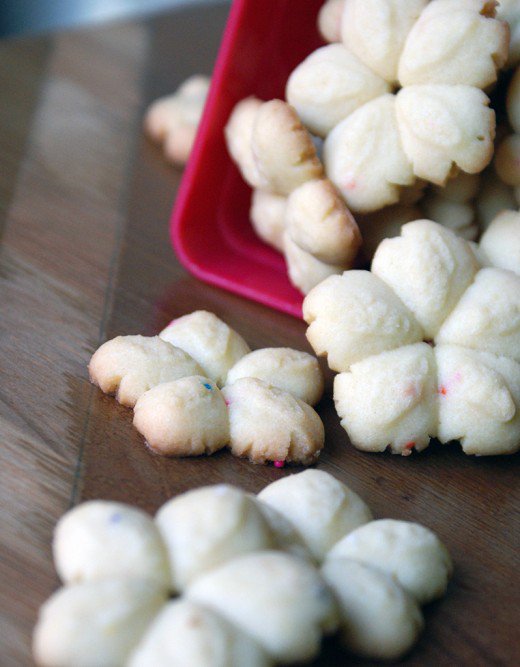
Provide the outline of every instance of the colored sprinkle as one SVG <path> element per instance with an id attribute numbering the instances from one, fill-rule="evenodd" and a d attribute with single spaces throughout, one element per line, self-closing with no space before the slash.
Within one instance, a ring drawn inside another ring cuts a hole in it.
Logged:
<path id="1" fill-rule="evenodd" d="M 122 519 L 122 515 L 119 513 L 115 513 L 111 515 L 110 520 L 109 518 L 110 523 L 119 523 Z"/>
<path id="2" fill-rule="evenodd" d="M 410 450 L 414 448 L 416 444 L 415 441 L 408 441 L 404 446 L 405 449 L 410 449 Z"/>
<path id="3" fill-rule="evenodd" d="M 445 386 L 441 386 L 438 390 L 438 393 L 442 395 L 446 395 L 447 394 L 447 390 Z"/>
<path id="4" fill-rule="evenodd" d="M 274 461 L 274 467 L 279 468 L 283 468 L 285 464 L 285 461 L 283 460 L 276 460 L 278 461 Z"/>
<path id="5" fill-rule="evenodd" d="M 225 405 L 228 406 L 230 405 L 230 401 L 226 399 L 224 399 Z"/>
<path id="6" fill-rule="evenodd" d="M 207 383 L 203 383 L 203 386 L 207 389 L 211 391 L 212 389 L 212 388 L 211 384 Z"/>

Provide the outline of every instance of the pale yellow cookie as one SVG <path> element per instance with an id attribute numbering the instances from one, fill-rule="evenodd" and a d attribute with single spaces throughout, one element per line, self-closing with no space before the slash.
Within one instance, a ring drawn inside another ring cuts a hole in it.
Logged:
<path id="1" fill-rule="evenodd" d="M 433 532 L 420 524 L 389 519 L 382 519 L 365 524 L 348 535 L 337 543 L 329 553 L 328 559 L 340 558 L 352 558 L 377 568 L 390 575 L 411 595 L 421 604 L 425 604 L 444 595 L 453 570 L 452 561 L 447 549 Z"/>
<path id="2" fill-rule="evenodd" d="M 112 578 L 130 578 L 148 580 L 167 590 L 169 586 L 169 566 L 165 545 L 160 534 L 151 518 L 142 510 L 125 504 L 111 501 L 95 500 L 83 503 L 72 509 L 61 517 L 54 530 L 53 551 L 55 567 L 62 581 L 68 584 Z"/>
<path id="3" fill-rule="evenodd" d="M 399 201 L 401 188 L 412 185 L 415 179 L 411 161 L 404 152 L 396 115 L 396 96 L 387 94 L 370 101 L 355 111 L 332 130 L 324 142 L 323 159 L 327 175 L 339 190 L 349 208 L 356 213 L 370 212 Z"/>
<path id="4" fill-rule="evenodd" d="M 391 91 L 391 86 L 341 44 L 331 44 L 313 52 L 293 71 L 288 80 L 286 91 L 286 99 L 296 110 L 303 124 L 314 134 L 324 137 L 331 131 L 334 126 L 368 101 Z"/>
<path id="5" fill-rule="evenodd" d="M 353 491 L 331 475 L 321 470 L 310 469 L 301 473 L 285 477 L 266 486 L 258 495 L 258 499 L 281 513 L 291 522 L 302 537 L 316 561 L 321 561 L 330 548 L 341 538 L 359 526 L 372 520 L 372 513 L 364 501 Z"/>
<path id="6" fill-rule="evenodd" d="M 232 453 L 237 456 L 247 458 L 254 463 L 281 462 L 309 465 L 316 461 L 324 444 L 324 427 L 317 413 L 307 404 L 288 393 L 255 378 L 242 378 L 224 388 L 223 393 L 228 405 L 230 424 L 230 444 Z"/>
<path id="7" fill-rule="evenodd" d="M 282 390 L 311 405 L 318 403 L 322 396 L 324 387 L 323 375 L 316 358 L 308 353 L 288 348 L 264 348 L 250 353 L 237 362 L 230 370 L 227 376 L 226 385 L 232 384 L 239 379 L 249 377 L 257 378 Z"/>
<path id="8" fill-rule="evenodd" d="M 198 488 L 171 499 L 160 508 L 155 519 L 168 551 L 170 564 L 171 582 L 173 591 L 182 591 L 204 573 L 217 567 L 234 557 L 247 553 L 276 547 L 275 539 L 267 522 L 251 497 L 240 489 L 227 485 L 218 485 Z"/>
<path id="9" fill-rule="evenodd" d="M 508 57 L 509 37 L 509 29 L 506 23 L 495 19 L 495 3 L 487 0 L 436 0 L 427 4 L 408 34 L 399 63 L 399 80 L 402 86 L 429 84 L 467 85 L 484 88 L 497 81 L 497 71 L 503 67 Z"/>
<path id="10" fill-rule="evenodd" d="M 333 632 L 337 628 L 338 614 L 333 596 L 316 569 L 304 560 L 281 553 L 266 551 L 236 558 L 196 581 L 187 591 L 187 597 L 219 613 L 258 642 L 277 663 L 308 662 L 319 653 L 322 634 Z"/>
<path id="11" fill-rule="evenodd" d="M 361 236 L 356 222 L 334 186 L 329 180 L 310 180 L 293 191 L 287 200 L 286 217 L 287 230 L 293 241 L 302 249 L 311 254 L 317 259 L 328 264 L 350 267 L 361 245 Z"/>
<path id="12" fill-rule="evenodd" d="M 366 451 L 384 451 L 389 447 L 393 453 L 408 456 L 413 450 L 420 451 L 426 448 L 437 430 L 436 377 L 435 361 L 431 347 L 423 342 L 409 346 L 405 346 L 369 357 L 351 366 L 350 372 L 337 374 L 334 383 L 334 399 L 337 412 L 352 444 L 357 448 Z"/>
<path id="13" fill-rule="evenodd" d="M 250 352 L 250 348 L 241 336 L 213 313 L 201 310 L 183 316 L 173 321 L 159 333 L 160 338 L 184 350 L 194 358 L 204 370 L 200 372 L 189 373 L 193 375 L 205 375 L 211 378 L 220 386 L 224 383 L 228 371 L 241 357 Z"/>
<path id="14" fill-rule="evenodd" d="M 423 616 L 417 603 L 392 577 L 376 568 L 355 560 L 339 557 L 328 560 L 322 567 L 322 574 L 334 593 L 340 609 L 340 641 L 351 653 L 374 660 L 397 660 L 405 655 L 415 644 L 424 626 Z"/>
<path id="15" fill-rule="evenodd" d="M 404 87 L 396 96 L 396 107 L 399 131 L 405 153 L 413 166 L 413 173 L 418 177 L 423 178 L 439 185 L 444 185 L 450 176 L 454 164 L 463 171 L 471 174 L 480 172 L 491 160 L 493 153 L 493 143 L 495 128 L 495 114 L 489 107 L 489 99 L 483 92 L 474 87 L 459 85 L 420 85 Z"/>
<path id="16" fill-rule="evenodd" d="M 161 383 L 192 375 L 203 375 L 204 371 L 188 353 L 157 336 L 152 337 L 136 336 L 119 336 L 103 344 L 93 355 L 88 366 L 91 381 L 107 394 L 115 394 L 118 401 L 123 405 L 133 407 L 140 396 L 154 386 Z"/>
<path id="17" fill-rule="evenodd" d="M 261 105 L 254 119 L 251 145 L 255 162 L 261 176 L 267 184 L 266 188 L 276 194 L 287 195 L 294 189 L 306 181 L 315 178 L 322 178 L 323 168 L 310 135 L 301 122 L 294 108 L 281 100 L 272 100 Z"/>
<path id="18" fill-rule="evenodd" d="M 142 394 L 134 407 L 133 425 L 144 437 L 149 447 L 157 453 L 168 456 L 195 456 L 213 453 L 229 443 L 229 423 L 226 405 L 219 389 L 212 380 L 201 376 L 191 376 L 171 382 L 163 383 Z"/>
<path id="19" fill-rule="evenodd" d="M 332 276 L 313 289 L 306 297 L 303 304 L 303 313 L 305 321 L 309 324 L 306 335 L 317 356 L 327 355 L 330 368 L 337 371 L 346 371 L 354 363 L 374 354 L 419 341 L 423 339 L 423 331 L 411 312 L 387 285 L 375 275 L 366 271 L 348 271 L 340 276 Z"/>

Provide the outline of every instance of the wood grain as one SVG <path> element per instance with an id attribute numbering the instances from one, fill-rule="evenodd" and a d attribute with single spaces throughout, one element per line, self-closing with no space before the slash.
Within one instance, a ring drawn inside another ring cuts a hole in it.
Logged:
<path id="1" fill-rule="evenodd" d="M 0 325 L 2 385 L 0 391 L 0 496 L 2 503 L 0 665 L 30 665 L 30 636 L 38 607 L 57 585 L 50 554 L 52 526 L 70 504 L 89 498 L 109 498 L 132 502 L 152 512 L 169 497 L 197 485 L 225 481 L 256 491 L 289 471 L 251 465 L 224 452 L 205 460 L 170 460 L 151 455 L 131 425 L 132 413 L 91 387 L 85 366 L 93 350 L 105 339 L 124 333 L 154 334 L 175 316 L 200 308 L 210 309 L 239 330 L 253 348 L 286 345 L 308 350 L 303 323 L 195 281 L 177 262 L 168 241 L 167 222 L 181 173 L 165 164 L 159 150 L 141 137 L 140 118 L 148 101 L 173 89 L 190 73 L 211 71 L 227 8 L 218 7 L 179 11 L 169 17 L 0 45 L 0 82 L 9 102 L 8 111 L 0 111 L 0 146 L 6 156 L 0 175 L 3 233 L 0 260 L 2 315 Z M 433 446 L 421 455 L 406 458 L 361 453 L 351 448 L 328 397 L 318 408 L 326 426 L 326 447 L 318 467 L 334 474 L 367 499 L 377 516 L 420 521 L 436 531 L 452 552 L 457 570 L 446 599 L 426 609 L 427 629 L 415 651 L 402 663 L 408 665 L 517 665 L 520 652 L 518 635 L 519 457 L 477 459 L 464 456 L 458 447 Z M 334 641 L 327 641 L 318 665 L 343 665 L 347 660 Z M 349 659 L 349 664 L 371 664 Z"/>

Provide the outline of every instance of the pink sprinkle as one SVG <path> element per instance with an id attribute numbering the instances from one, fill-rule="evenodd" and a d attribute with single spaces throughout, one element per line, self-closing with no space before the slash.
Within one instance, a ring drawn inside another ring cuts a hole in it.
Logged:
<path id="1" fill-rule="evenodd" d="M 344 182 L 344 188 L 347 190 L 351 190 L 356 188 L 356 183 L 355 179 L 351 178 L 350 178 Z"/>
<path id="2" fill-rule="evenodd" d="M 442 386 L 438 388 L 438 393 L 442 395 L 446 395 L 447 393 L 447 388 L 444 386 Z"/>
<path id="3" fill-rule="evenodd" d="M 457 371 L 454 375 L 453 378 L 456 382 L 460 382 L 462 379 L 462 375 L 461 373 Z"/>
<path id="4" fill-rule="evenodd" d="M 285 461 L 281 460 L 276 460 L 278 461 L 274 461 L 274 467 L 279 468 L 283 468 L 285 464 Z"/>
<path id="5" fill-rule="evenodd" d="M 230 401 L 229 401 L 226 399 L 224 399 L 225 405 L 228 406 L 230 405 Z"/>
<path id="6" fill-rule="evenodd" d="M 410 450 L 414 448 L 416 444 L 415 441 L 408 441 L 404 446 L 405 449 Z"/>

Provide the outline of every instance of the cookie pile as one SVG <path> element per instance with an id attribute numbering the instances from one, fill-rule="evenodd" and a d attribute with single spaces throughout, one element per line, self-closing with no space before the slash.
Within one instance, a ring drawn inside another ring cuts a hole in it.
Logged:
<path id="1" fill-rule="evenodd" d="M 157 337 L 119 336 L 103 344 L 92 356 L 89 366 L 90 380 L 107 394 L 114 394 L 122 405 L 134 408 L 134 425 L 154 452 L 170 456 L 192 456 L 211 454 L 228 445 L 234 455 L 247 458 L 254 463 L 274 462 L 278 468 L 289 462 L 307 465 L 316 462 L 324 443 L 324 429 L 320 418 L 311 406 L 319 401 L 323 392 L 324 380 L 316 358 L 306 353 L 288 348 L 266 348 L 252 352 L 242 337 L 212 313 L 197 311 L 173 321 Z"/>
<path id="2" fill-rule="evenodd" d="M 192 490 L 165 503 L 153 519 L 135 507 L 108 501 L 89 501 L 69 511 L 56 525 L 53 548 L 55 566 L 64 585 L 42 606 L 34 633 L 33 648 L 36 663 L 43 667 L 166 667 L 173 664 L 188 667 L 256 667 L 312 660 L 319 652 L 322 635 L 339 631 L 339 639 L 348 651 L 376 660 L 397 659 L 410 650 L 424 626 L 420 606 L 444 595 L 453 569 L 449 553 L 433 532 L 418 524 L 387 519 L 374 521 L 366 503 L 352 491 L 326 472 L 310 470 L 278 480 L 264 488 L 257 497 L 224 484 Z"/>
<path id="3" fill-rule="evenodd" d="M 383 240 L 375 254 L 370 271 L 347 271 L 341 276 L 332 276 L 313 289 L 303 301 L 304 318 L 308 324 L 307 337 L 317 355 L 326 355 L 331 369 L 339 372 L 334 381 L 334 400 L 342 424 L 356 448 L 368 451 L 390 451 L 404 455 L 425 449 L 434 436 L 443 443 L 459 440 L 465 453 L 479 455 L 510 454 L 520 450 L 520 213 L 510 213 L 496 220 L 485 235 L 480 247 L 473 246 L 444 227 L 427 220 L 420 220 L 403 225 L 400 237 Z"/>
<path id="4" fill-rule="evenodd" d="M 501 68 L 516 63 L 519 13 L 512 2 L 500 7 L 485 0 L 414 0 L 405 3 L 394 0 L 327 0 L 319 14 L 318 27 L 328 45 L 317 49 L 291 73 L 286 88 L 287 105 L 279 100 L 263 103 L 253 97 L 238 103 L 225 130 L 229 151 L 252 190 L 251 222 L 261 238 L 285 254 L 290 281 L 306 295 L 319 282 L 352 266 L 360 243 L 349 243 L 350 253 L 338 242 L 338 214 L 328 215 L 346 204 L 354 213 L 363 237 L 362 258 L 370 260 L 381 239 L 398 234 L 403 223 L 427 217 L 444 225 L 470 241 L 476 239 L 479 231 L 475 211 L 479 182 L 478 174 L 490 163 L 494 152 L 495 116 L 486 93 L 496 81 Z M 510 169 L 514 161 L 509 147 L 504 146 L 503 153 Z M 326 245 L 344 254 L 327 255 Z M 428 183 L 433 184 L 418 207 Z M 300 195 L 301 181 L 309 181 Z"/>

